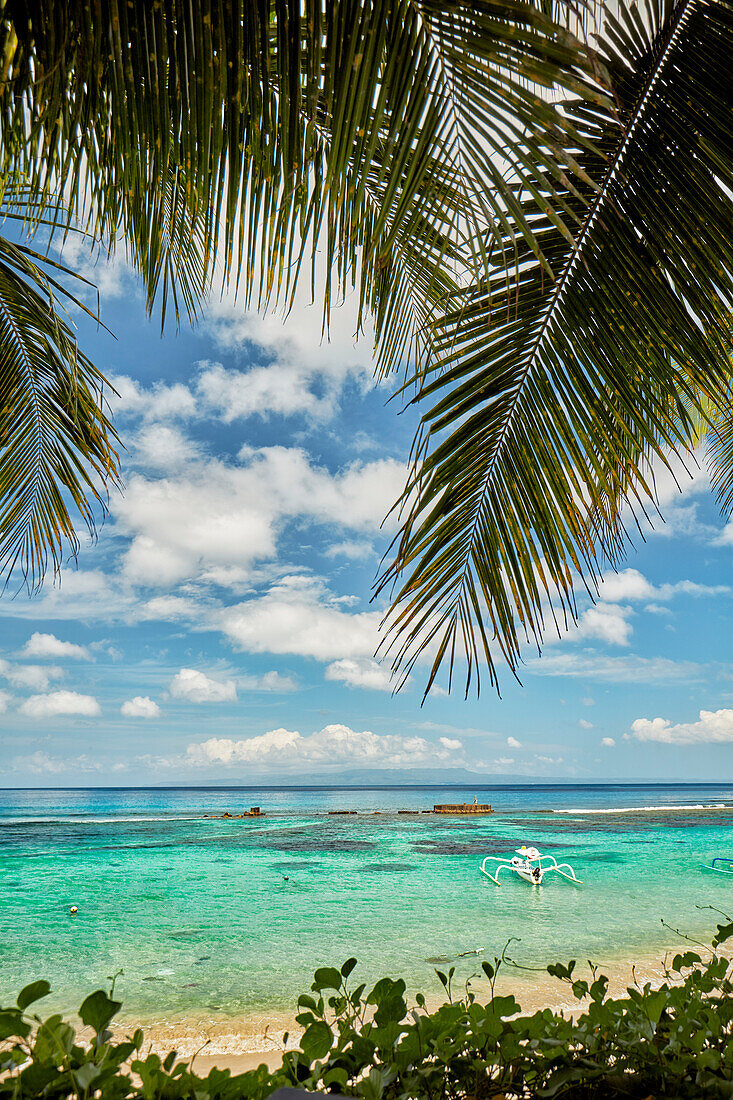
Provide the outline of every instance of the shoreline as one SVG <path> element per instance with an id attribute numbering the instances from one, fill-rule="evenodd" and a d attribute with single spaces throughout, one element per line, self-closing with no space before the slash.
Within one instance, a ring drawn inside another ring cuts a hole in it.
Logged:
<path id="1" fill-rule="evenodd" d="M 214 1066 L 240 1073 L 264 1063 L 271 1069 L 278 1065 L 286 1049 L 297 1048 L 301 1031 L 294 1019 L 296 1008 L 291 1011 L 256 1012 L 226 1022 L 202 1015 L 178 1020 L 156 1020 L 139 1023 L 145 1034 L 144 1053 L 153 1052 L 162 1056 L 175 1049 L 182 1061 L 194 1059 L 194 1067 L 203 1076 Z M 524 1015 L 544 1009 L 568 1013 L 582 1012 L 587 1002 L 576 1000 L 568 986 L 543 970 L 533 971 L 518 969 L 506 964 L 496 983 L 496 994 L 515 996 Z M 597 971 L 609 977 L 609 996 L 622 997 L 631 984 L 661 985 L 664 980 L 664 963 L 678 953 L 695 946 L 681 941 L 632 955 L 628 954 L 597 964 Z M 476 975 L 470 986 L 480 1002 L 489 998 L 489 985 L 480 968 L 481 955 L 476 958 Z M 139 1022 L 124 1021 L 114 1029 L 116 1039 L 131 1033 Z M 578 960 L 574 974 L 578 979 L 591 978 L 588 963 Z M 433 996 L 426 995 L 427 1008 L 432 1011 L 446 999 L 437 990 Z M 457 997 L 464 992 L 464 983 L 456 980 L 454 988 Z M 288 1035 L 287 1047 L 282 1041 L 285 1031 Z M 408 1007 L 414 1007 L 414 1001 L 408 997 Z"/>

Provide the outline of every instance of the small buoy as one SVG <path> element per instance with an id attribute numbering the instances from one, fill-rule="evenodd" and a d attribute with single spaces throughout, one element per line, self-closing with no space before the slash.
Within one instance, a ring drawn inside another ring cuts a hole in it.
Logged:
<path id="1" fill-rule="evenodd" d="M 75 915 L 78 911 L 78 907 L 74 905 L 70 907 L 70 913 Z"/>

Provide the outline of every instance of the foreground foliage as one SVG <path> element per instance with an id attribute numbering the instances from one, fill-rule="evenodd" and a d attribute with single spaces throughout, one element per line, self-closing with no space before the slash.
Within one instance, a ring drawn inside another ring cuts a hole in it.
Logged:
<path id="1" fill-rule="evenodd" d="M 551 965 L 547 971 L 568 987 L 581 1010 L 575 1018 L 547 1009 L 523 1017 L 515 997 L 495 994 L 496 977 L 506 959 L 481 964 L 492 993 L 486 1004 L 476 999 L 469 981 L 460 997 L 452 995 L 453 972 L 437 973 L 448 999 L 432 1012 L 419 994 L 415 1010 L 407 1009 L 405 981 L 382 978 L 368 993 L 364 984 L 352 988 L 348 982 L 357 960 L 317 970 L 310 994 L 299 997 L 297 1022 L 304 1028 L 299 1049 L 285 1052 L 280 1066 L 271 1073 L 264 1065 L 237 1077 L 214 1067 L 205 1078 L 196 1074 L 195 1063 L 143 1053 L 144 1037 L 141 1029 L 121 1043 L 107 1030 L 122 1004 L 99 989 L 80 1006 L 81 1021 L 95 1032 L 91 1044 L 82 1044 L 73 1026 L 56 1014 L 43 1019 L 27 1010 L 50 991 L 47 981 L 38 981 L 22 990 L 14 1006 L 0 1009 L 0 1100 L 24 1097 L 159 1097 L 228 1100 L 234 1096 L 262 1100 L 281 1085 L 356 1095 L 371 1100 L 424 1097 L 430 1100 L 502 1097 L 733 1097 L 733 991 L 731 961 L 717 950 L 733 933 L 733 924 L 720 924 L 709 952 L 684 951 L 665 963 L 665 982 L 659 987 L 633 985 L 622 999 L 607 996 L 608 979 L 591 965 L 589 979 L 577 977 L 575 963 Z"/>

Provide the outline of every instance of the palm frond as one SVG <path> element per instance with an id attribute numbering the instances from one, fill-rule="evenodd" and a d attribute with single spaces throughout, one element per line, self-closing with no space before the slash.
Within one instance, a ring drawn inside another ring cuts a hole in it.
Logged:
<path id="1" fill-rule="evenodd" d="M 626 545 L 620 505 L 655 496 L 646 472 L 650 455 L 665 463 L 670 450 L 683 454 L 694 445 L 694 410 L 703 396 L 719 405 L 726 397 L 730 371 L 722 321 L 733 300 L 733 134 L 732 93 L 733 9 L 725 0 L 653 0 L 604 11 L 604 31 L 598 45 L 614 84 L 615 110 L 588 96 L 564 103 L 564 111 L 585 140 L 577 158 L 590 179 L 602 181 L 597 191 L 577 177 L 565 191 L 563 208 L 574 211 L 578 227 L 570 243 L 552 217 L 554 180 L 541 200 L 524 192 L 523 213 L 555 278 L 517 232 L 493 249 L 494 270 L 454 298 L 435 325 L 436 365 L 423 375 L 417 401 L 426 405 L 405 500 L 407 515 L 380 585 L 395 592 L 390 622 L 395 665 L 404 674 L 431 648 L 428 690 L 443 663 L 466 658 L 466 691 L 484 663 L 495 683 L 499 653 L 516 674 L 524 642 L 541 645 L 548 613 L 575 618 L 574 573 L 593 595 L 602 566 L 617 563 Z"/>
<path id="2" fill-rule="evenodd" d="M 81 218 L 96 237 L 111 241 L 122 235 L 147 285 L 149 301 L 177 302 L 176 281 L 187 312 L 194 316 L 221 250 L 227 270 L 263 304 L 280 291 L 287 300 L 304 257 L 321 253 L 328 276 L 324 305 L 326 316 L 336 294 L 358 279 L 363 308 L 375 311 L 382 367 L 395 367 L 408 347 L 421 350 L 429 339 L 428 316 L 454 285 L 455 271 L 475 267 L 474 249 L 494 223 L 534 239 L 517 198 L 516 180 L 536 194 L 543 170 L 551 179 L 572 176 L 578 165 L 565 151 L 578 140 L 571 121 L 557 111 L 550 97 L 538 96 L 533 80 L 575 89 L 601 70 L 596 56 L 532 2 L 401 0 L 160 0 L 111 0 L 102 6 L 87 0 L 6 0 L 0 38 L 0 56 L 7 78 L 0 86 L 5 171 L 23 172 L 37 199 L 67 197 L 70 217 Z M 574 230 L 557 201 L 552 216 L 567 236 Z M 557 134 L 552 145 L 538 139 L 537 130 Z"/>
<path id="3" fill-rule="evenodd" d="M 31 587 L 41 582 L 50 562 L 58 570 L 66 550 L 75 553 L 79 543 L 75 528 L 78 513 L 91 534 L 95 534 L 95 510 L 105 511 L 107 486 L 116 482 L 118 471 L 115 431 L 103 411 L 104 378 L 77 347 L 74 333 L 59 304 L 60 299 L 82 306 L 57 279 L 61 265 L 50 267 L 31 250 L 0 237 L 0 574 L 8 579 L 17 565 Z"/>

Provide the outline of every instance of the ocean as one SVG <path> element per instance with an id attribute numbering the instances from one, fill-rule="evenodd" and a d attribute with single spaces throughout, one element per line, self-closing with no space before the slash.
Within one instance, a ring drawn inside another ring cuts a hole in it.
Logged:
<path id="1" fill-rule="evenodd" d="M 512 940 L 510 954 L 526 966 L 538 968 L 569 957 L 606 964 L 663 949 L 677 938 L 663 922 L 693 937 L 707 936 L 721 916 L 710 908 L 733 914 L 733 877 L 703 870 L 715 855 L 732 856 L 733 784 L 713 785 L 523 785 L 464 788 L 236 788 L 33 790 L 0 790 L 0 1003 L 8 1003 L 24 983 L 44 976 L 53 984 L 48 1006 L 71 1012 L 88 992 L 115 980 L 125 1019 L 146 1024 L 201 1019 L 223 1023 L 242 1017 L 293 1012 L 297 993 L 308 989 L 314 968 L 357 956 L 362 981 L 388 974 L 405 977 L 411 991 L 437 992 L 435 969 L 453 965 L 461 982 Z M 500 890 L 478 872 L 483 855 L 510 852 L 521 844 L 534 845 L 573 865 L 582 888 L 552 876 L 538 889 L 510 876 Z M 472 818 L 398 814 L 399 809 L 424 810 L 439 802 L 473 801 L 474 795 L 497 811 L 489 817 Z M 207 816 L 241 812 L 256 804 L 266 816 L 236 820 Z M 358 810 L 355 816 L 328 815 L 342 809 Z"/>

